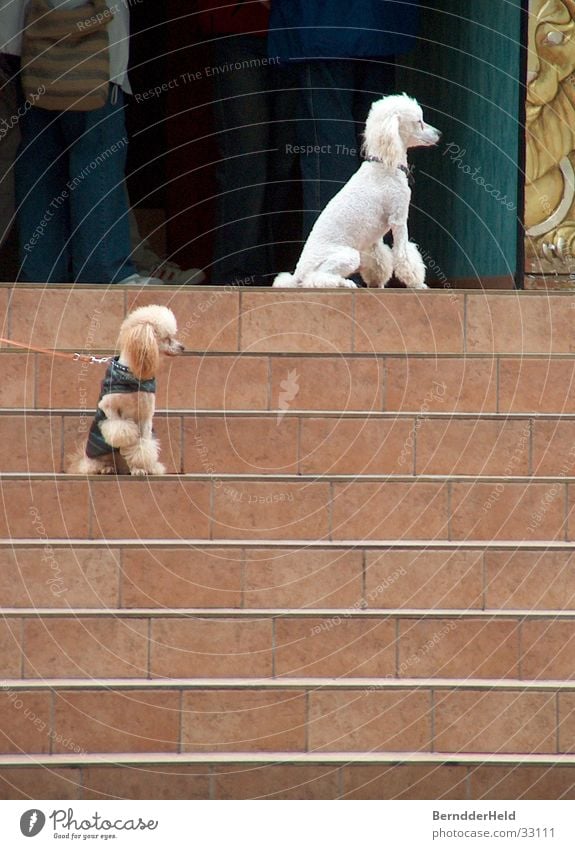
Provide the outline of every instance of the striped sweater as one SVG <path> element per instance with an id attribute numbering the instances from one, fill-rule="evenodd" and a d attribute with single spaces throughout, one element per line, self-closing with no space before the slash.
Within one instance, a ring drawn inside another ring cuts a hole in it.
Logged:
<path id="1" fill-rule="evenodd" d="M 110 71 L 108 26 L 114 16 L 104 0 L 93 0 L 75 8 L 54 8 L 45 0 L 31 0 L 27 15 L 22 47 L 22 80 L 26 96 L 33 96 L 42 108 L 61 111 L 68 109 L 75 111 L 87 111 L 100 108 L 106 104 Z"/>

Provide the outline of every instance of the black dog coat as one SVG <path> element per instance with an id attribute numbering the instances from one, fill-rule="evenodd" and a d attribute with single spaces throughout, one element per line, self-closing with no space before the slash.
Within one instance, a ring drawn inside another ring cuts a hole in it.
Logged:
<path id="1" fill-rule="evenodd" d="M 112 359 L 102 382 L 99 402 L 107 394 L 127 394 L 139 392 L 156 393 L 156 382 L 155 378 L 142 381 L 138 380 L 127 367 L 119 363 L 119 357 L 117 356 Z M 101 422 L 106 419 L 105 413 L 98 407 L 88 435 L 86 451 L 87 457 L 94 459 L 112 453 L 116 450 L 105 441 L 100 429 Z"/>

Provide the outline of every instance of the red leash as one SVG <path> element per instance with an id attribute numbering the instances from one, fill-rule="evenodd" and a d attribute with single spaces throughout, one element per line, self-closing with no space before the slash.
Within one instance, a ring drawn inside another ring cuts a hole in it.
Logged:
<path id="1" fill-rule="evenodd" d="M 112 356 L 102 357 L 78 353 L 67 353 L 19 343 L 12 340 L 0 337 L 0 343 L 7 343 L 12 346 L 19 348 L 50 355 L 54 357 L 58 357 L 68 359 L 75 361 L 87 362 L 91 364 L 104 364 L 108 362 L 113 358 Z"/>

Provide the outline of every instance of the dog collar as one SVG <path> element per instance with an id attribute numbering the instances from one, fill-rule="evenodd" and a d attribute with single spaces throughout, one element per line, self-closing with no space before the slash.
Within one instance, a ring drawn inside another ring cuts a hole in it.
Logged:
<path id="1" fill-rule="evenodd" d="M 397 166 L 399 170 L 403 172 L 406 176 L 408 180 L 408 184 L 412 187 L 415 183 L 414 170 L 414 165 L 406 166 L 402 164 L 402 165 Z M 384 164 L 382 160 L 376 157 L 372 156 L 367 156 L 369 157 L 364 157 L 364 161 L 371 162 L 375 162 L 380 164 Z"/>

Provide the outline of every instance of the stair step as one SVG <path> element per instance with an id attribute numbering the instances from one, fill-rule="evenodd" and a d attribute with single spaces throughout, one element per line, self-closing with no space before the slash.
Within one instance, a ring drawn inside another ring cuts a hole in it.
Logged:
<path id="1" fill-rule="evenodd" d="M 501 413 L 575 413 L 575 354 L 544 355 L 403 355 L 343 354 L 339 355 L 279 354 L 190 353 L 163 363 L 158 374 L 157 404 L 172 410 L 195 408 L 265 411 L 287 408 L 294 402 L 302 410 L 423 411 Z M 0 387 L 0 405 L 5 408 L 53 408 L 70 407 L 93 412 L 105 367 L 51 358 L 47 355 L 3 350 L 0 354 L 0 362 L 5 378 Z"/>
<path id="2" fill-rule="evenodd" d="M 284 417 L 282 412 L 228 414 L 217 410 L 217 414 L 186 412 L 156 413 L 154 426 L 162 446 L 162 459 L 169 473 L 260 474 L 332 474 L 379 475 L 398 474 L 437 475 L 528 475 L 545 476 L 572 473 L 575 465 L 572 449 L 575 440 L 575 416 L 509 417 L 501 413 L 484 416 L 435 414 L 419 416 L 415 414 L 291 413 Z M 78 411 L 21 411 L 0 414 L 3 439 L 0 445 L 0 467 L 3 472 L 61 472 L 78 444 L 84 445 L 92 416 Z"/>
<path id="3" fill-rule="evenodd" d="M 388 753 L 293 754 L 295 753 L 265 753 L 158 755 L 144 754 L 0 756 L 0 797 L 7 799 L 183 799 L 375 799 L 460 799 L 464 800 L 515 799 L 575 799 L 575 755 L 553 755 Z"/>
<path id="4" fill-rule="evenodd" d="M 402 477 L 304 476 L 196 475 L 141 478 L 96 476 L 90 479 L 61 475 L 8 473 L 0 476 L 5 508 L 0 518 L 0 535 L 12 538 L 28 538 L 35 533 L 44 538 L 119 538 L 248 539 L 355 540 L 375 539 L 494 540 L 573 540 L 575 536 L 574 518 L 571 509 L 574 481 L 572 477 L 496 477 L 434 476 Z"/>
<path id="5" fill-rule="evenodd" d="M 568 543 L 521 544 L 506 542 L 420 543 L 382 542 L 336 543 L 275 541 L 191 541 L 187 544 L 166 540 L 128 540 L 108 541 L 35 539 L 0 543 L 0 598 L 3 605 L 17 609 L 38 608 L 98 609 L 169 608 L 308 609 L 399 609 L 449 609 L 503 611 L 523 609 L 533 614 L 543 610 L 572 610 L 575 606 L 575 578 L 573 545 Z"/>
<path id="6" fill-rule="evenodd" d="M 434 688 L 430 681 L 426 687 L 368 687 L 348 688 L 324 686 L 311 688 L 303 683 L 297 688 L 172 688 L 92 689 L 5 689 L 0 694 L 2 722 L 1 754 L 86 754 L 107 752 L 172 753 L 203 752 L 214 757 L 217 752 L 289 752 L 298 753 L 387 752 L 496 753 L 561 755 L 572 753 L 575 742 L 575 689 L 533 689 L 518 683 L 515 688 Z"/>
<path id="7" fill-rule="evenodd" d="M 112 287 L 44 287 L 8 284 L 0 287 L 0 327 L 4 325 L 2 335 L 23 343 L 46 346 L 89 348 L 113 346 L 124 314 L 135 306 L 151 303 L 167 304 L 176 313 L 183 340 L 191 348 L 237 351 L 386 352 L 420 351 L 433 353 L 554 352 L 572 353 L 574 340 L 571 313 L 575 298 L 574 293 L 469 291 L 461 290 L 416 292 L 396 290 L 351 292 L 303 290 L 284 292 L 252 289 L 239 291 L 230 287 L 170 288 L 136 291 L 119 291 Z"/>
<path id="8" fill-rule="evenodd" d="M 16 609 L 0 623 L 0 675 L 6 678 L 149 678 L 222 677 L 267 678 L 302 677 L 477 678 L 574 679 L 572 642 L 575 638 L 574 613 L 514 612 L 473 612 L 459 616 L 450 610 L 437 615 L 407 611 L 372 611 L 353 615 L 302 611 L 278 615 L 271 611 L 200 611 L 193 615 L 157 610 L 151 612 L 107 611 L 28 612 Z"/>

